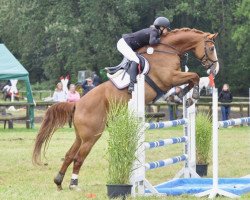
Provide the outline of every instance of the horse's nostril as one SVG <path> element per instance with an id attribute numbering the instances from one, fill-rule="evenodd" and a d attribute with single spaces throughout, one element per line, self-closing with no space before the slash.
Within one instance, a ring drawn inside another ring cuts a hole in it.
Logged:
<path id="1" fill-rule="evenodd" d="M 214 51 L 214 47 L 210 47 L 210 51 Z"/>

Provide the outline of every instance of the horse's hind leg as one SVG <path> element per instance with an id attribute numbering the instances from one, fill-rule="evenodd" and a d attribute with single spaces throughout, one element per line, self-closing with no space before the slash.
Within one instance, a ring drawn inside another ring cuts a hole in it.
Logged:
<path id="1" fill-rule="evenodd" d="M 67 153 L 66 153 L 64 161 L 62 166 L 59 172 L 55 178 L 54 179 L 54 183 L 57 185 L 58 189 L 58 190 L 62 190 L 62 186 L 61 185 L 66 171 L 69 165 L 73 162 L 74 158 L 78 151 L 81 144 L 81 140 L 78 136 L 75 141 Z"/>
<path id="2" fill-rule="evenodd" d="M 71 189 L 76 189 L 78 185 L 78 175 L 81 167 L 84 161 L 88 155 L 94 145 L 99 138 L 100 138 L 101 134 L 93 136 L 92 137 L 92 138 L 85 139 L 85 141 L 83 141 L 78 152 L 75 157 L 74 162 L 73 168 L 73 172 L 71 180 L 69 187 Z"/>

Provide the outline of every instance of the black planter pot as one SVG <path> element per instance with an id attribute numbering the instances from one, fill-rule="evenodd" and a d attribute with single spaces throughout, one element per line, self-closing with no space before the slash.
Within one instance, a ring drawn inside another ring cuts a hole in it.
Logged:
<path id="1" fill-rule="evenodd" d="M 207 176 L 207 172 L 208 164 L 196 164 L 196 172 L 199 176 L 204 177 L 202 176 Z"/>
<path id="2" fill-rule="evenodd" d="M 125 200 L 126 198 L 126 196 L 131 195 L 131 193 L 132 185 L 122 184 L 121 185 L 115 184 L 107 184 L 107 190 L 108 196 L 110 199 L 120 197 L 124 198 L 122 199 Z"/>

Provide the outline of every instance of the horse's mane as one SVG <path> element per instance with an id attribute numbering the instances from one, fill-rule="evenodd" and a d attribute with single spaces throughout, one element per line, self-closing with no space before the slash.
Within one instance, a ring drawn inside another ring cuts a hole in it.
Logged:
<path id="1" fill-rule="evenodd" d="M 211 33 L 200 31 L 202 30 L 199 30 L 192 28 L 193 29 L 189 28 L 183 27 L 185 28 L 175 29 L 170 31 L 167 35 L 168 35 L 180 32 L 187 32 L 188 31 L 196 33 L 205 34 L 209 34 Z"/>

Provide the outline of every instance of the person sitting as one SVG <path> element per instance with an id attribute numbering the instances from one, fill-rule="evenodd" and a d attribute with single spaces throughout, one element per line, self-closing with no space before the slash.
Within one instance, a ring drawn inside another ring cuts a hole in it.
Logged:
<path id="1" fill-rule="evenodd" d="M 140 68 L 140 61 L 138 57 L 135 52 L 137 50 L 147 45 L 155 45 L 160 43 L 160 37 L 161 35 L 165 35 L 168 33 L 168 29 L 170 29 L 170 23 L 168 19 L 164 17 L 158 17 L 150 28 L 143 29 L 133 33 L 125 34 L 122 37 L 117 43 L 117 48 L 120 53 L 129 60 L 132 61 L 130 67 L 128 71 L 130 75 L 130 83 L 128 87 L 128 92 L 131 93 L 134 91 L 134 83 L 136 83 L 136 77 L 138 73 L 138 68 Z"/>
<path id="2" fill-rule="evenodd" d="M 79 100 L 80 98 L 80 94 L 76 91 L 75 86 L 74 84 L 70 84 L 69 90 L 67 96 L 67 102 L 75 102 Z"/>
<path id="3" fill-rule="evenodd" d="M 59 82 L 56 87 L 55 92 L 53 94 L 53 98 L 52 96 L 53 101 L 58 102 L 66 102 L 66 94 L 63 90 L 63 86 L 61 82 Z"/>
<path id="4" fill-rule="evenodd" d="M 84 91 L 84 95 L 88 93 L 89 91 L 95 87 L 93 84 L 93 82 L 91 78 L 90 77 L 88 78 L 83 82 L 82 87 Z"/>

